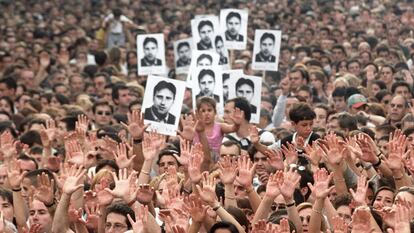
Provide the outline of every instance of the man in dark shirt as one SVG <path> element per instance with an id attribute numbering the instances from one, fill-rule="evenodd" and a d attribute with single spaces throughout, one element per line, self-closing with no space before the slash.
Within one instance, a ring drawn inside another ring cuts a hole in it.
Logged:
<path id="1" fill-rule="evenodd" d="M 153 104 L 151 107 L 145 109 L 144 119 L 161 123 L 171 124 L 175 124 L 176 117 L 169 112 L 174 102 L 176 93 L 176 87 L 171 83 L 165 81 L 161 81 L 154 87 Z"/>
<path id="2" fill-rule="evenodd" d="M 274 62 L 276 61 L 276 57 L 273 55 L 272 54 L 274 49 L 275 41 L 275 37 L 273 34 L 269 33 L 264 33 L 260 39 L 260 51 L 257 55 L 256 53 L 255 60 L 257 62 Z"/>
<path id="3" fill-rule="evenodd" d="M 199 23 L 198 28 L 198 30 L 200 38 L 200 40 L 197 44 L 197 49 L 200 50 L 209 50 L 213 49 L 213 47 L 211 39 L 213 36 L 214 32 L 214 28 L 212 22 L 207 20 L 203 20 Z"/>
<path id="4" fill-rule="evenodd" d="M 226 41 L 233 41 L 242 42 L 244 39 L 243 35 L 239 34 L 240 29 L 241 25 L 241 15 L 237 12 L 230 12 L 226 17 L 226 26 L 227 30 L 225 31 L 225 35 Z"/>
<path id="5" fill-rule="evenodd" d="M 158 50 L 158 44 L 157 40 L 153 37 L 146 37 L 144 40 L 143 44 L 144 52 L 145 57 L 141 59 L 141 66 L 145 67 L 150 66 L 160 66 L 163 64 L 162 63 L 161 59 L 156 58 L 156 57 Z"/>
<path id="6" fill-rule="evenodd" d="M 186 41 L 179 43 L 177 47 L 177 53 L 179 58 L 176 62 L 176 66 L 177 68 L 181 67 L 185 67 L 190 65 L 191 61 L 191 53 L 190 44 Z"/>
<path id="7" fill-rule="evenodd" d="M 209 69 L 205 69 L 201 70 L 198 76 L 199 87 L 200 89 L 200 93 L 196 95 L 196 99 L 201 98 L 199 97 L 207 96 L 215 99 L 216 102 L 220 102 L 219 96 L 214 94 L 215 82 L 215 75 L 213 71 Z"/>

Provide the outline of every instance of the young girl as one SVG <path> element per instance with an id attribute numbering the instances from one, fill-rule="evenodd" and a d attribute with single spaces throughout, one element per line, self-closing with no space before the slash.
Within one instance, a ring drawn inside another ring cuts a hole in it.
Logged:
<path id="1" fill-rule="evenodd" d="M 217 161 L 219 157 L 219 152 L 222 141 L 225 134 L 237 131 L 239 126 L 240 119 L 242 119 L 242 112 L 237 108 L 232 117 L 235 124 L 231 125 L 226 123 L 216 122 L 216 102 L 213 98 L 209 97 L 201 97 L 197 103 L 197 113 L 200 118 L 199 120 L 203 123 L 206 136 L 210 147 L 212 151 L 212 156 L 214 161 Z M 197 133 L 193 142 L 198 142 L 200 141 Z"/>

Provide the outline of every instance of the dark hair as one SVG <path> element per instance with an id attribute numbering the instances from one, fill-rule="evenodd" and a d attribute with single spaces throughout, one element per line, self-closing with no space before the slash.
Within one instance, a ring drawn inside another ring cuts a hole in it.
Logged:
<path id="1" fill-rule="evenodd" d="M 95 102 L 92 107 L 92 110 L 95 115 L 96 111 L 96 108 L 99 106 L 106 106 L 110 107 L 112 114 L 113 112 L 113 106 L 111 104 L 110 105 L 108 101 L 104 100 L 99 100 Z"/>
<path id="2" fill-rule="evenodd" d="M 214 82 L 215 80 L 215 75 L 213 71 L 214 70 L 208 69 L 202 69 L 199 74 L 198 77 L 198 81 L 200 82 L 203 77 L 207 75 L 209 75 L 209 76 L 213 77 Z"/>
<path id="3" fill-rule="evenodd" d="M 38 131 L 32 130 L 27 131 L 27 132 L 20 136 L 20 141 L 25 144 L 26 144 L 30 147 L 31 147 L 35 144 L 42 145 L 42 143 L 40 135 Z"/>
<path id="4" fill-rule="evenodd" d="M 114 8 L 112 11 L 112 12 L 115 18 L 116 17 L 120 17 L 122 14 L 122 10 L 119 8 Z"/>
<path id="5" fill-rule="evenodd" d="M 11 113 L 13 113 L 14 109 L 14 103 L 12 99 L 10 97 L 6 96 L 2 96 L 1 98 L 0 96 L 0 100 L 4 100 L 9 104 L 11 109 Z"/>
<path id="6" fill-rule="evenodd" d="M 204 54 L 204 53 L 200 55 L 197 59 L 197 63 L 201 61 L 203 59 L 207 59 L 211 62 L 209 63 L 212 63 L 212 59 L 213 60 L 211 56 L 208 54 Z"/>
<path id="7" fill-rule="evenodd" d="M 241 97 L 237 97 L 232 99 L 231 99 L 227 101 L 227 103 L 234 102 L 235 108 L 239 108 L 240 110 L 244 112 L 244 116 L 246 121 L 250 122 L 251 116 L 251 106 L 250 104 L 245 98 Z"/>
<path id="8" fill-rule="evenodd" d="M 170 156 L 174 157 L 174 158 L 179 166 L 180 166 L 180 165 L 179 161 L 175 158 L 176 157 L 172 155 L 175 154 L 179 154 L 177 155 L 181 154 L 174 148 L 170 146 L 171 147 L 167 147 L 161 150 L 158 156 L 157 165 L 159 165 L 161 158 L 165 156 Z"/>
<path id="9" fill-rule="evenodd" d="M 215 43 L 216 45 L 219 41 L 223 42 L 223 40 L 221 36 L 216 36 L 215 39 Z"/>
<path id="10" fill-rule="evenodd" d="M 275 38 L 274 34 L 268 33 L 263 33 L 260 39 L 260 43 L 261 43 L 266 39 L 270 39 L 274 42 L 273 43 L 275 42 Z"/>
<path id="11" fill-rule="evenodd" d="M 156 39 L 157 38 L 151 37 L 146 37 L 143 42 L 143 47 L 145 47 L 148 43 L 152 42 L 153 43 L 158 47 L 158 43 Z"/>
<path id="12" fill-rule="evenodd" d="M 204 96 L 200 98 L 197 101 L 197 106 L 196 104 L 197 109 L 200 109 L 201 105 L 204 104 L 210 105 L 214 110 L 216 113 L 216 102 L 214 98 L 206 96 Z"/>
<path id="13" fill-rule="evenodd" d="M 393 95 L 394 95 L 397 88 L 400 87 L 405 87 L 407 88 L 409 93 L 411 93 L 411 89 L 409 84 L 407 82 L 403 81 L 399 81 L 395 82 L 392 84 L 391 91 Z"/>
<path id="14" fill-rule="evenodd" d="M 241 148 L 239 143 L 233 140 L 226 140 L 228 141 L 224 141 L 221 145 L 221 146 L 228 147 L 236 146 L 238 149 L 238 154 L 242 153 L 241 152 Z"/>
<path id="15" fill-rule="evenodd" d="M 129 88 L 123 83 L 116 83 L 112 88 L 112 99 L 115 100 L 119 99 L 119 91 L 122 90 L 129 90 Z"/>
<path id="16" fill-rule="evenodd" d="M 385 85 L 384 81 L 380 80 L 373 80 L 372 84 L 375 84 L 379 86 L 381 90 L 387 89 L 386 88 L 386 83 Z"/>
<path id="17" fill-rule="evenodd" d="M 378 92 L 377 93 L 375 96 L 376 99 L 381 102 L 384 97 L 388 95 L 392 95 L 392 93 L 385 89 L 381 90 Z"/>
<path id="18" fill-rule="evenodd" d="M 153 95 L 154 97 L 156 93 L 163 89 L 167 89 L 171 91 L 173 93 L 173 97 L 175 100 L 176 90 L 176 86 L 175 88 L 174 84 L 168 82 L 163 80 L 164 81 L 161 81 L 154 87 L 153 91 Z"/>
<path id="19" fill-rule="evenodd" d="M 346 56 L 346 51 L 343 45 L 339 44 L 337 44 L 333 46 L 331 50 L 333 51 L 335 49 L 340 49 Z"/>
<path id="20" fill-rule="evenodd" d="M 241 20 L 241 15 L 237 12 L 230 12 L 226 17 L 226 23 L 232 18 L 234 17 L 238 19 L 240 22 Z"/>
<path id="21" fill-rule="evenodd" d="M 346 88 L 344 87 L 337 87 L 337 89 L 336 87 L 332 93 L 332 97 L 344 97 L 344 99 L 347 93 Z"/>
<path id="22" fill-rule="evenodd" d="M 334 208 L 337 209 L 342 206 L 349 206 L 352 201 L 352 196 L 349 194 L 342 194 L 335 197 L 332 204 L 333 204 Z"/>
<path id="23" fill-rule="evenodd" d="M 254 93 L 254 82 L 252 80 L 244 78 L 241 78 L 236 82 L 235 86 L 236 92 L 238 88 L 241 88 L 239 87 L 245 84 L 251 87 Z"/>
<path id="24" fill-rule="evenodd" d="M 357 118 L 348 113 L 342 113 L 338 115 L 338 123 L 341 129 L 345 130 L 346 129 L 350 131 L 359 129 L 358 128 L 357 123 Z"/>
<path id="25" fill-rule="evenodd" d="M 103 66 L 105 64 L 108 57 L 107 53 L 104 51 L 97 51 L 94 55 L 96 64 L 100 65 L 98 66 Z M 94 75 L 95 77 L 97 76 L 95 75 Z"/>
<path id="26" fill-rule="evenodd" d="M 186 41 L 179 43 L 177 47 L 177 51 L 179 51 L 181 48 L 186 46 L 186 47 L 190 48 L 190 44 Z"/>
<path id="27" fill-rule="evenodd" d="M 229 222 L 222 221 L 218 221 L 220 222 L 217 222 L 212 226 L 208 232 L 209 233 L 214 233 L 219 229 L 226 229 L 230 231 L 232 233 L 239 233 L 238 228 L 237 230 L 236 226 Z"/>
<path id="28" fill-rule="evenodd" d="M 297 68 L 293 68 L 289 73 L 294 73 L 299 72 L 301 75 L 303 80 L 304 78 L 308 84 L 309 82 L 309 75 L 308 71 L 302 68 L 296 67 Z"/>
<path id="29" fill-rule="evenodd" d="M 6 77 L 2 79 L 1 78 L 0 83 L 4 83 L 7 87 L 9 89 L 16 89 L 17 87 L 17 82 L 11 77 Z"/>
<path id="30" fill-rule="evenodd" d="M 113 160 L 109 160 L 103 159 L 98 161 L 96 166 L 95 171 L 97 173 L 106 166 L 108 166 L 112 168 L 116 171 L 117 174 L 119 170 L 119 167 L 115 161 Z"/>
<path id="31" fill-rule="evenodd" d="M 245 213 L 239 208 L 232 206 L 227 206 L 229 207 L 225 208 L 228 213 L 232 215 L 239 224 L 246 229 L 249 229 L 249 225 L 250 225 L 249 221 L 247 218 Z"/>
<path id="32" fill-rule="evenodd" d="M 397 196 L 396 195 L 395 189 L 392 188 L 388 186 L 382 186 L 375 192 L 374 197 L 371 204 L 372 206 L 375 201 L 378 194 L 382 191 L 386 190 L 392 192 L 394 196 L 393 197 Z"/>
<path id="33" fill-rule="evenodd" d="M 198 26 L 198 30 L 200 33 L 201 28 L 205 26 L 210 26 L 213 30 L 214 28 L 212 22 L 208 20 L 203 20 L 199 22 Z"/>
<path id="34" fill-rule="evenodd" d="M 130 221 L 128 220 L 128 216 L 129 214 L 132 219 L 135 219 L 135 214 L 134 212 L 128 205 L 120 203 L 115 203 L 106 208 L 107 214 L 105 218 L 105 222 L 107 217 L 110 213 L 113 213 L 121 215 L 125 217 L 125 221 L 127 225 L 128 229 L 128 230 L 132 228 Z"/>
<path id="35" fill-rule="evenodd" d="M 12 206 L 13 204 L 13 196 L 12 192 L 2 187 L 0 187 L 0 198 L 1 196 L 4 200 L 8 201 Z"/>
<path id="36" fill-rule="evenodd" d="M 294 105 L 289 112 L 289 119 L 295 123 L 298 123 L 299 121 L 308 120 L 312 120 L 316 118 L 316 115 L 312 108 L 307 104 L 305 103 L 298 103 Z"/>
<path id="37" fill-rule="evenodd" d="M 32 161 L 35 165 L 35 169 L 38 169 L 39 167 L 38 163 L 37 162 L 34 158 L 27 156 L 29 155 L 24 154 L 20 154 L 17 159 L 19 160 L 28 161 Z"/>

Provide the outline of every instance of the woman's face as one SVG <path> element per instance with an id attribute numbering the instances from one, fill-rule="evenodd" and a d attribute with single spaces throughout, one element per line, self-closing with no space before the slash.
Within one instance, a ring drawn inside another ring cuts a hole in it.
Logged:
<path id="1" fill-rule="evenodd" d="M 137 63 L 137 58 L 135 53 L 130 53 L 128 54 L 127 63 L 130 65 L 136 65 Z"/>
<path id="2" fill-rule="evenodd" d="M 9 104 L 5 99 L 1 99 L 0 102 L 0 110 L 2 110 L 9 113 L 9 114 L 13 114 L 12 108 Z"/>
<path id="3" fill-rule="evenodd" d="M 5 198 L 0 196 L 0 211 L 3 213 L 4 219 L 8 221 L 13 222 L 13 218 L 14 214 L 13 205 Z"/>
<path id="4" fill-rule="evenodd" d="M 309 230 L 310 216 L 311 218 L 312 209 L 310 208 L 306 208 L 299 211 L 299 216 L 302 223 L 303 229 L 303 233 L 307 233 Z"/>
<path id="5" fill-rule="evenodd" d="M 382 89 L 376 84 L 372 84 L 371 90 L 372 96 L 374 96 Z"/>
<path id="6" fill-rule="evenodd" d="M 314 76 L 316 75 L 311 75 L 310 78 L 311 85 L 317 90 L 321 90 L 323 87 L 323 83 Z M 320 94 L 319 92 L 318 94 Z"/>
<path id="7" fill-rule="evenodd" d="M 321 108 L 316 108 L 314 109 L 316 116 L 316 117 L 314 121 L 314 127 L 320 127 L 324 128 L 326 127 L 327 113 L 325 109 Z"/>
<path id="8" fill-rule="evenodd" d="M 393 203 L 394 194 L 392 191 L 388 190 L 381 190 L 377 195 L 373 203 L 373 208 L 391 207 Z"/>

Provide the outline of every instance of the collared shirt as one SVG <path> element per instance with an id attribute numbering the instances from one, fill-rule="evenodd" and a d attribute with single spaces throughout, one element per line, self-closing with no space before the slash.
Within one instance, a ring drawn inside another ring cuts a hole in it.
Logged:
<path id="1" fill-rule="evenodd" d="M 204 41 L 199 41 L 201 42 L 197 43 L 197 49 L 200 50 L 209 50 L 213 49 L 212 42 L 208 43 L 210 44 L 205 44 Z"/>
<path id="2" fill-rule="evenodd" d="M 169 113 L 168 113 L 164 116 L 158 116 L 154 110 L 153 108 L 155 107 L 151 107 L 150 112 L 154 120 L 154 121 L 162 123 L 168 123 L 168 121 Z"/>
<path id="3" fill-rule="evenodd" d="M 190 65 L 191 63 L 191 59 L 187 59 L 186 61 L 180 58 L 181 59 L 177 60 L 176 65 L 178 67 L 185 67 Z"/>
<path id="4" fill-rule="evenodd" d="M 233 35 L 230 34 L 229 31 L 226 31 L 225 34 L 226 41 L 243 41 L 243 36 L 239 34 Z"/>
<path id="5" fill-rule="evenodd" d="M 256 62 L 275 62 L 275 56 L 271 55 L 266 57 L 267 56 L 264 56 L 261 52 L 257 54 L 256 57 Z"/>
<path id="6" fill-rule="evenodd" d="M 161 65 L 161 61 L 160 60 L 156 58 L 152 60 L 148 60 L 147 56 L 146 58 L 145 56 L 141 61 L 142 64 L 140 65 L 145 66 L 159 66 Z"/>

